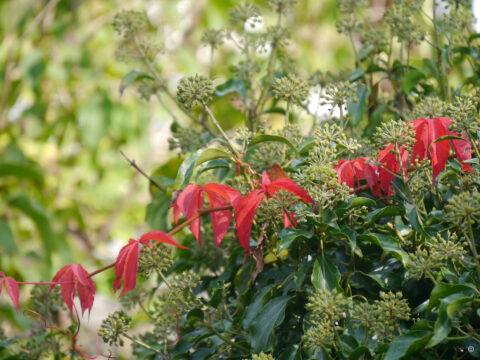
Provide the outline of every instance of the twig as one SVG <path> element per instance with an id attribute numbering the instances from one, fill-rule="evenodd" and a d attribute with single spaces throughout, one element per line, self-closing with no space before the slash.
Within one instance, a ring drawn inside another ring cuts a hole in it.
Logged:
<path id="1" fill-rule="evenodd" d="M 120 151 L 121 155 L 125 158 L 130 165 L 131 166 L 136 169 L 139 173 L 149 180 L 150 184 L 156 187 L 163 192 L 167 192 L 168 191 L 164 187 L 149 176 L 136 164 L 135 160 L 132 160 L 127 157 L 123 152 L 124 151 Z"/>

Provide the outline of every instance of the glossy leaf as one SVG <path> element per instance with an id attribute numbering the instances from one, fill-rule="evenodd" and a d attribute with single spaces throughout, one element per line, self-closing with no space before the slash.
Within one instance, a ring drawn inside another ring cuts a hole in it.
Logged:
<path id="1" fill-rule="evenodd" d="M 298 152 L 297 147 L 292 144 L 288 139 L 282 136 L 276 135 L 270 135 L 262 134 L 264 135 L 259 135 L 255 137 L 249 142 L 248 147 L 264 142 L 278 142 L 282 143 L 286 145 L 296 154 L 298 154 Z"/>
<path id="2" fill-rule="evenodd" d="M 422 350 L 426 346 L 432 335 L 432 333 L 428 331 L 418 330 L 411 330 L 405 334 L 400 336 L 395 337 L 392 341 L 389 347 L 387 352 L 383 358 L 383 360 L 394 360 L 401 359 L 416 352 Z"/>
<path id="3" fill-rule="evenodd" d="M 311 280 L 314 287 L 319 290 L 327 290 L 331 291 L 335 289 L 341 291 L 339 284 L 341 276 L 339 271 L 333 261 L 328 258 L 321 256 L 315 261 L 312 274 Z"/>

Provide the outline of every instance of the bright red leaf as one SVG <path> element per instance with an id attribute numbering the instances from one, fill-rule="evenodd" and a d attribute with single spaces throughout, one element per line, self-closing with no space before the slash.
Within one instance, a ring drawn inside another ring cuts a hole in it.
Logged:
<path id="1" fill-rule="evenodd" d="M 173 206 L 173 212 L 176 225 L 182 212 L 186 220 L 197 216 L 199 209 L 203 207 L 204 201 L 204 193 L 206 194 L 211 208 L 222 207 L 228 206 L 228 202 L 234 207 L 241 197 L 238 191 L 226 185 L 210 183 L 202 187 L 200 185 L 190 184 L 181 192 Z M 218 247 L 229 228 L 231 220 L 231 210 L 223 210 L 210 213 L 215 242 Z M 201 235 L 200 231 L 201 219 L 200 217 L 190 224 L 190 228 L 193 234 L 201 246 Z"/>
<path id="2" fill-rule="evenodd" d="M 19 288 L 16 280 L 10 277 L 5 277 L 4 273 L 0 271 L 0 283 L 0 293 L 1 295 L 3 283 L 5 283 L 5 287 L 8 294 L 15 308 L 17 313 L 18 313 L 19 300 Z"/>
<path id="3" fill-rule="evenodd" d="M 249 254 L 250 250 L 250 235 L 253 222 L 258 207 L 264 198 L 269 199 L 277 192 L 282 189 L 297 195 L 302 201 L 313 203 L 313 199 L 308 194 L 305 190 L 300 187 L 290 178 L 281 178 L 271 181 L 266 171 L 262 173 L 262 181 L 260 189 L 255 190 L 244 196 L 234 207 L 234 211 L 237 235 L 241 245 Z"/>
<path id="4" fill-rule="evenodd" d="M 413 125 L 413 131 L 415 131 L 415 143 L 412 150 L 412 162 L 416 159 L 420 161 L 427 157 L 432 162 L 433 184 L 436 178 L 444 169 L 450 153 L 450 143 L 456 155 L 465 170 L 471 171 L 470 166 L 462 162 L 471 158 L 471 144 L 467 139 L 463 140 L 443 140 L 435 142 L 438 138 L 449 135 L 459 136 L 459 134 L 447 129 L 451 124 L 451 119 L 447 118 L 439 117 L 438 118 L 418 119 L 408 123 Z"/>
<path id="5" fill-rule="evenodd" d="M 62 296 L 70 312 L 73 313 L 73 304 L 75 293 L 76 292 L 80 300 L 80 304 L 82 309 L 82 316 L 87 308 L 90 312 L 93 304 L 96 288 L 92 279 L 88 277 L 88 272 L 79 264 L 74 263 L 64 267 L 56 273 L 52 281 L 55 282 L 60 282 L 60 287 Z M 51 285 L 50 292 L 51 292 L 55 285 Z"/>
<path id="6" fill-rule="evenodd" d="M 403 167 L 404 176 L 408 178 L 407 171 L 408 152 L 401 146 L 399 146 L 400 158 L 402 163 L 400 165 L 399 158 L 397 155 L 393 144 L 387 144 L 387 147 L 379 152 L 379 156 L 378 161 L 380 163 L 378 166 L 378 175 L 380 183 L 380 187 L 383 193 L 388 196 L 393 192 L 390 185 L 394 178 L 394 174 L 400 174 Z"/>
<path id="7" fill-rule="evenodd" d="M 170 235 L 160 231 L 154 231 L 142 235 L 139 240 L 130 239 L 128 244 L 121 248 L 115 264 L 115 275 L 116 275 L 113 286 L 115 292 L 121 288 L 123 279 L 123 289 L 120 295 L 121 297 L 136 286 L 136 281 L 138 269 L 138 261 L 140 250 L 140 244 L 150 247 L 152 246 L 151 241 L 154 241 L 163 243 L 181 248 L 188 249 L 188 248 L 177 243 Z"/>
<path id="8" fill-rule="evenodd" d="M 366 165 L 365 163 L 368 159 L 368 157 L 363 157 L 352 160 L 342 159 L 339 160 L 337 165 L 333 167 L 337 171 L 339 184 L 346 183 L 349 188 L 355 189 L 355 187 L 360 185 L 360 180 L 365 179 L 364 169 Z"/>

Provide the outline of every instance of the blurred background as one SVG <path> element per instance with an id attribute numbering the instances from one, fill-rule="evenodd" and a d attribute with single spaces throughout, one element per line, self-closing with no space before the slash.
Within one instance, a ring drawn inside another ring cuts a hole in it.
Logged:
<path id="1" fill-rule="evenodd" d="M 137 64 L 122 61 L 121 38 L 115 34 L 112 24 L 115 14 L 123 9 L 145 10 L 151 26 L 150 40 L 159 45 L 154 64 L 167 80 L 172 93 L 182 76 L 208 72 L 209 50 L 199 42 L 206 28 L 228 27 L 228 10 L 240 1 L 228 0 L 89 1 L 67 0 L 2 0 L 0 7 L 0 270 L 20 281 L 47 281 L 60 268 L 73 262 L 80 263 L 89 271 L 113 261 L 119 250 L 129 239 L 149 230 L 146 220 L 146 208 L 151 199 L 147 181 L 132 169 L 120 154 L 121 150 L 147 172 L 175 176 L 180 162 L 177 153 L 169 151 L 168 139 L 173 116 L 155 99 L 144 101 L 132 86 L 120 92 L 121 79 Z M 298 66 L 305 76 L 319 70 L 336 72 L 354 67 L 351 46 L 348 38 L 335 32 L 336 0 L 300 0 L 288 21 L 293 37 L 287 52 L 298 61 Z M 231 64 L 240 56 L 231 42 L 227 41 L 214 56 L 212 77 L 218 84 L 225 80 Z M 10 334 L 27 329 L 29 323 L 24 317 L 16 315 L 6 296 L 0 298 L 0 318 L 5 331 Z M 100 298 L 112 296 L 113 272 L 96 278 Z M 218 117 L 227 130 L 240 120 L 226 108 L 219 108 Z M 90 325 L 94 330 L 103 317 L 101 300 L 96 304 Z M 371 0 L 372 12 L 382 12 L 391 0 Z M 180 124 L 188 125 L 188 118 L 181 113 L 174 113 Z M 27 300 L 30 288 L 25 285 L 21 290 L 21 300 Z M 265 15 L 265 27 L 275 21 Z M 256 1 L 260 7 L 266 7 L 265 1 Z M 473 4 L 479 12 L 478 0 Z"/>

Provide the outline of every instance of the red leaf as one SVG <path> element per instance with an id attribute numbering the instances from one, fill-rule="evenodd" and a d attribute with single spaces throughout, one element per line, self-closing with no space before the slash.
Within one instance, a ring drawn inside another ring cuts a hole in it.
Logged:
<path id="1" fill-rule="evenodd" d="M 408 123 L 413 125 L 412 131 L 415 131 L 415 137 L 416 141 L 413 147 L 412 156 L 412 162 L 417 158 L 420 161 L 427 157 L 431 160 L 432 166 L 433 180 L 432 187 L 436 178 L 444 169 L 448 159 L 450 151 L 450 140 L 435 141 L 441 137 L 448 135 L 459 136 L 459 134 L 447 129 L 451 124 L 451 119 L 441 117 L 431 119 L 417 119 Z M 470 166 L 462 162 L 471 158 L 471 146 L 469 140 L 452 140 L 451 143 L 457 157 L 460 161 L 462 165 L 467 171 L 471 171 Z"/>
<path id="2" fill-rule="evenodd" d="M 383 196 L 381 188 L 381 184 L 379 176 L 379 170 L 377 166 L 372 164 L 365 164 L 363 171 L 365 179 L 366 179 L 368 185 L 373 196 L 379 197 Z"/>
<path id="3" fill-rule="evenodd" d="M 244 196 L 237 204 L 234 209 L 234 213 L 236 225 L 235 225 L 240 244 L 246 251 L 248 254 L 250 251 L 250 236 L 252 224 L 258 207 L 262 201 L 265 194 L 264 190 L 256 190 Z"/>
<path id="4" fill-rule="evenodd" d="M 368 157 L 363 157 L 352 160 L 342 159 L 339 160 L 337 165 L 333 167 L 337 170 L 339 184 L 346 182 L 346 185 L 354 190 L 356 185 L 360 185 L 360 180 L 365 179 L 364 169 L 367 165 L 365 163 L 368 159 Z"/>
<path id="5" fill-rule="evenodd" d="M 10 297 L 15 308 L 18 315 L 19 297 L 19 288 L 17 283 L 16 280 L 10 277 L 5 277 L 4 279 L 5 283 L 5 287 L 7 292 Z"/>
<path id="6" fill-rule="evenodd" d="M 82 311 L 82 316 L 87 308 L 90 314 L 93 305 L 96 289 L 96 287 L 92 279 L 88 277 L 88 272 L 81 266 L 83 265 L 73 263 L 62 268 L 54 277 L 52 281 L 55 282 L 60 282 L 60 287 L 62 296 L 70 312 L 73 313 L 73 304 L 75 293 L 76 291 L 79 298 Z M 51 285 L 50 291 L 52 290 L 55 285 Z"/>
<path id="7" fill-rule="evenodd" d="M 390 185 L 394 178 L 394 174 L 400 174 L 401 168 L 397 155 L 394 151 L 394 144 L 388 144 L 387 147 L 379 152 L 379 157 L 378 161 L 382 164 L 378 166 L 380 183 L 380 187 L 383 192 L 387 196 L 391 194 L 391 189 Z M 401 146 L 399 146 L 400 155 L 404 172 L 405 177 L 407 177 L 407 170 L 408 152 Z"/>
<path id="8" fill-rule="evenodd" d="M 287 214 L 285 210 L 282 210 L 284 219 L 284 228 L 292 228 L 296 227 L 297 222 L 294 216 L 294 211 L 290 211 L 288 215 Z"/>
<path id="9" fill-rule="evenodd" d="M 150 245 L 149 241 L 155 241 L 175 246 L 180 248 L 187 249 L 191 249 L 177 243 L 173 238 L 173 237 L 168 234 L 161 231 L 153 231 L 148 233 L 144 234 L 140 237 L 139 241 L 143 244 L 150 247 Z"/>
<path id="10" fill-rule="evenodd" d="M 209 183 L 209 184 L 204 185 L 203 190 L 208 193 L 206 194 L 214 192 L 221 196 L 226 200 L 233 206 L 235 206 L 238 201 L 242 198 L 241 194 L 235 189 L 229 186 L 215 183 Z"/>
<path id="11" fill-rule="evenodd" d="M 285 190 L 294 194 L 304 201 L 307 202 L 314 203 L 313 199 L 309 196 L 307 192 L 296 184 L 296 182 L 289 178 L 281 178 L 271 182 L 266 171 L 262 175 L 262 186 L 265 190 L 267 197 L 271 197 L 278 191 L 281 189 Z"/>
<path id="12" fill-rule="evenodd" d="M 115 269 L 116 277 L 114 283 L 114 292 L 121 288 L 122 278 L 123 280 L 123 290 L 120 295 L 121 297 L 127 292 L 131 290 L 135 287 L 138 268 L 139 246 L 140 242 L 136 240 L 130 239 L 128 244 L 123 247 L 120 251 L 115 264 Z"/>
<path id="13" fill-rule="evenodd" d="M 203 206 L 203 196 L 201 186 L 193 184 L 189 184 L 182 193 L 178 196 L 177 200 L 174 205 L 174 218 L 176 223 L 178 223 L 178 218 L 180 211 L 184 216 L 186 220 L 194 217 L 198 214 L 198 210 Z M 201 222 L 201 218 L 197 218 L 190 224 L 190 228 L 193 234 L 201 246 L 201 234 L 200 230 Z"/>
<path id="14" fill-rule="evenodd" d="M 71 269 L 71 265 L 67 265 L 60 269 L 54 277 L 52 281 L 55 282 L 61 282 L 60 287 L 61 293 L 64 300 L 67 306 L 71 313 L 73 313 L 73 300 L 75 292 L 75 286 L 73 278 L 73 273 Z M 50 286 L 50 293 L 51 291 L 55 285 Z"/>
<path id="15" fill-rule="evenodd" d="M 1 294 L 3 285 L 4 279 L 2 276 L 0 279 L 0 296 Z M 5 274 L 0 272 L 1 273 L 0 275 L 5 276 L 3 275 Z"/>
<path id="16" fill-rule="evenodd" d="M 220 246 L 222 240 L 226 234 L 230 226 L 231 218 L 231 210 L 224 210 L 220 211 L 211 212 L 210 214 L 214 236 L 215 244 L 218 246 Z M 214 208 L 227 206 L 226 200 L 221 196 L 218 193 L 205 189 L 209 201 L 210 207 Z"/>

